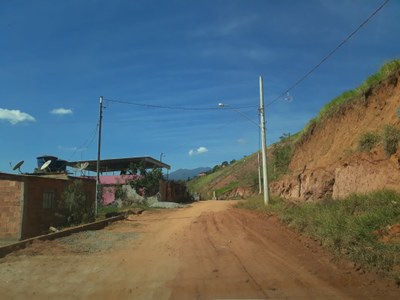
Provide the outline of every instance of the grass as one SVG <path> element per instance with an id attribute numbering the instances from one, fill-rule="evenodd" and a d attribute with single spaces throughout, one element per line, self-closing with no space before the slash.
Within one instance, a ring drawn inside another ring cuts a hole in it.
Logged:
<path id="1" fill-rule="evenodd" d="M 345 92 L 335 98 L 324 106 L 320 111 L 317 117 L 311 120 L 301 132 L 300 131 L 299 142 L 301 142 L 305 140 L 316 125 L 318 125 L 321 121 L 345 110 L 348 105 L 359 99 L 366 101 L 366 96 L 370 90 L 381 82 L 389 77 L 400 69 L 400 59 L 395 59 L 386 63 L 380 68 L 378 72 L 370 76 L 360 85 L 354 89 Z"/>
<path id="2" fill-rule="evenodd" d="M 227 193 L 240 186 L 240 183 L 237 181 L 233 181 L 227 185 L 215 191 L 217 196 L 221 196 Z"/>
<path id="3" fill-rule="evenodd" d="M 257 152 L 253 154 L 243 158 L 227 166 L 218 168 L 215 172 L 210 173 L 205 176 L 195 178 L 187 182 L 188 190 L 192 193 L 200 193 L 203 198 L 211 199 L 214 191 L 212 187 L 219 181 L 223 178 L 231 174 L 235 180 L 225 186 L 215 190 L 217 196 L 223 196 L 224 194 L 229 192 L 233 189 L 240 186 L 245 187 L 254 186 L 258 181 L 258 172 L 256 168 L 247 172 L 243 172 L 241 171 L 244 165 L 248 163 L 246 162 L 253 159 L 257 156 Z"/>
<path id="4" fill-rule="evenodd" d="M 278 180 L 282 176 L 288 173 L 289 169 L 289 165 L 292 159 L 294 151 L 294 142 L 295 138 L 290 140 L 281 140 L 281 142 L 274 145 L 271 152 L 271 158 L 268 162 L 268 167 L 269 179 L 272 181 Z"/>
<path id="5" fill-rule="evenodd" d="M 379 243 L 379 237 L 376 233 L 377 230 L 384 230 L 388 225 L 400 223 L 400 194 L 387 190 L 383 190 L 365 195 L 352 195 L 340 201 L 328 199 L 322 202 L 297 204 L 289 203 L 277 198 L 272 198 L 270 203 L 266 208 L 261 198 L 257 197 L 250 199 L 246 202 L 238 204 L 238 207 L 257 210 L 278 215 L 284 223 L 301 233 L 319 240 L 322 245 L 330 249 L 339 257 L 344 255 L 365 268 L 375 270 L 400 280 L 399 268 L 400 264 L 400 243 Z"/>
<path id="6" fill-rule="evenodd" d="M 106 218 L 106 214 L 110 214 L 119 213 L 123 211 L 123 208 L 119 208 L 115 206 L 102 206 L 98 208 L 98 215 L 97 219 L 104 219 Z"/>

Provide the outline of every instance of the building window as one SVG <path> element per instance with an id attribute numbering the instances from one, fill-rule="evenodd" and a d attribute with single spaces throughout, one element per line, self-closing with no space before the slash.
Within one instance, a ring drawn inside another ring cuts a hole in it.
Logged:
<path id="1" fill-rule="evenodd" d="M 55 192 L 53 191 L 45 191 L 43 195 L 43 208 L 51 210 L 55 208 Z"/>

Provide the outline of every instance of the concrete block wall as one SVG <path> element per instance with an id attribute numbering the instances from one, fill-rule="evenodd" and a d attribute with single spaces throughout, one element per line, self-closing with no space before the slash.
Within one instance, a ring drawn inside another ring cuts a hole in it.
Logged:
<path id="1" fill-rule="evenodd" d="M 0 238 L 20 239 L 21 219 L 21 213 L 23 197 L 23 181 L 16 181 L 11 178 L 0 173 Z"/>

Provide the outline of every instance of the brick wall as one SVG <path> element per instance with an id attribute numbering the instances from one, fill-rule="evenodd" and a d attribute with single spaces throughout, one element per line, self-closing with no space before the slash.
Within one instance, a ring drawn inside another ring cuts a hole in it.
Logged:
<path id="1" fill-rule="evenodd" d="M 0 173 L 0 238 L 7 238 L 16 239 L 20 238 L 21 218 L 21 207 L 23 195 L 23 182 L 14 180 L 11 178 Z"/>
<path id="2" fill-rule="evenodd" d="M 29 176 L 31 177 L 27 177 L 27 185 L 25 199 L 24 216 L 23 220 L 22 235 L 23 238 L 27 238 L 47 233 L 50 226 L 56 227 L 62 225 L 65 221 L 66 210 L 63 199 L 63 193 L 68 184 L 70 184 L 73 178 L 64 179 L 60 179 Z M 93 180 L 83 179 L 83 186 L 89 201 L 94 201 L 95 197 L 95 181 Z M 45 205 L 45 194 L 49 195 L 54 194 L 54 201 L 50 207 Z"/>
<path id="3" fill-rule="evenodd" d="M 43 177 L 45 176 L 33 176 L 6 174 L 0 173 L 0 238 L 18 238 L 23 239 L 47 233 L 50 226 L 57 226 L 62 225 L 65 221 L 65 206 L 63 200 L 63 194 L 67 185 L 77 178 L 67 177 L 62 179 Z M 94 202 L 95 198 L 95 181 L 90 179 L 81 179 L 83 183 L 83 187 L 86 193 L 88 201 Z"/>

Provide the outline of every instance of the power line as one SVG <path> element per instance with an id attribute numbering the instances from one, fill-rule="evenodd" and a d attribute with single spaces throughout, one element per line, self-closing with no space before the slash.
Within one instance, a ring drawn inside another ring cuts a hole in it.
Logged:
<path id="1" fill-rule="evenodd" d="M 332 50 L 315 66 L 299 79 L 280 95 L 271 101 L 266 105 L 266 107 L 271 105 L 283 97 L 298 85 L 302 82 L 309 76 L 317 69 L 348 41 L 365 25 L 390 1 L 386 0 L 367 18 L 352 32 L 338 45 Z"/>
<path id="2" fill-rule="evenodd" d="M 156 108 L 174 110 L 195 111 L 204 111 L 217 110 L 221 110 L 221 108 L 217 106 L 215 107 L 194 107 L 174 106 L 163 105 L 149 104 L 142 103 L 127 101 L 122 100 L 108 99 L 107 97 L 106 101 L 123 104 L 133 105 L 138 106 L 150 108 Z M 240 109 L 253 108 L 257 106 L 251 105 L 253 106 L 231 107 L 226 109 Z"/>
<path id="3" fill-rule="evenodd" d="M 85 141 L 85 142 L 81 144 L 81 146 L 76 148 L 72 154 L 70 156 L 68 160 L 72 160 L 71 159 L 78 151 L 78 150 L 86 148 L 90 146 L 93 142 L 95 138 L 99 124 L 97 123 L 94 129 L 89 135 L 89 136 Z"/>

